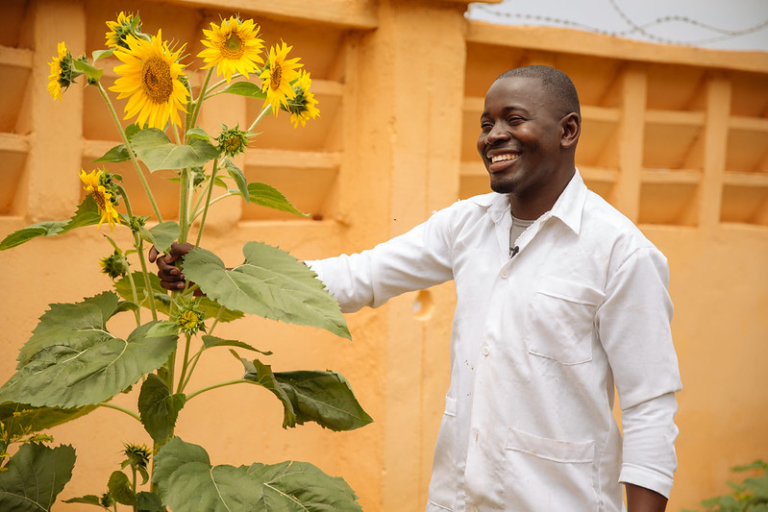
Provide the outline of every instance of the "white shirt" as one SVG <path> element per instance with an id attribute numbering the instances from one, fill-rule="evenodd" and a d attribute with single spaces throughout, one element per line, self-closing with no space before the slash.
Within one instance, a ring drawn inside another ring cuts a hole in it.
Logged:
<path id="1" fill-rule="evenodd" d="M 508 244 L 512 219 L 507 196 L 493 193 L 459 201 L 407 233 L 359 254 L 309 262 L 347 313 L 365 306 L 377 307 L 396 295 L 454 279 L 458 295 L 451 340 L 451 381 L 435 452 L 427 511 L 522 511 L 615 512 L 622 510 L 621 482 L 632 483 L 669 496 L 677 463 L 674 446 L 678 431 L 672 419 L 678 407 L 674 393 L 682 388 L 670 328 L 673 307 L 668 294 L 668 268 L 666 259 L 631 222 L 585 186 L 578 171 L 551 210 L 540 217 L 517 239 L 518 253 L 510 259 Z M 612 415 L 615 385 L 619 392 L 624 435 L 623 442 Z"/>

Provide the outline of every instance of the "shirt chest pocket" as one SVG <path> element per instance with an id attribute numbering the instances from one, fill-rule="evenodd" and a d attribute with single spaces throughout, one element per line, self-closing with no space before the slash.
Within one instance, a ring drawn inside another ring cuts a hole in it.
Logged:
<path id="1" fill-rule="evenodd" d="M 592 337 L 595 313 L 605 296 L 601 291 L 581 283 L 548 276 L 542 279 L 529 304 L 525 320 L 525 339 L 529 353 L 570 365 L 588 362 L 592 360 Z"/>

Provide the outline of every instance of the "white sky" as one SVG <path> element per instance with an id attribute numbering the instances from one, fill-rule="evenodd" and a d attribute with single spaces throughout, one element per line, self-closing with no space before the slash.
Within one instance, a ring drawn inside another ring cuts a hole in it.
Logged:
<path id="1" fill-rule="evenodd" d="M 471 4 L 468 14 L 469 18 L 501 24 L 528 25 L 546 25 L 575 28 L 585 30 L 589 28 L 614 33 L 633 30 L 632 24 L 643 28 L 647 33 L 677 43 L 716 49 L 768 51 L 768 0 L 536 0 L 504 0 L 502 4 Z M 698 26 L 684 21 L 670 21 L 654 23 L 658 19 L 668 16 L 684 17 L 709 27 Z M 732 32 L 757 27 L 761 27 L 750 33 L 732 37 L 714 29 Z M 636 31 L 621 36 L 659 43 Z M 619 11 L 623 11 L 628 20 L 623 18 Z M 544 20 L 548 16 L 550 21 Z"/>

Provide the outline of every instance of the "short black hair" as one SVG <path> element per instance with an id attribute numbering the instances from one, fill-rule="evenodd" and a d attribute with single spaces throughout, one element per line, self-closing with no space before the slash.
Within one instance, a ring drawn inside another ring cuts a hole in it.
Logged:
<path id="1" fill-rule="evenodd" d="M 575 87 L 568 75 L 557 69 L 548 66 L 538 65 L 530 65 L 509 70 L 501 74 L 496 80 L 514 77 L 535 78 L 539 79 L 547 93 L 560 102 L 564 110 L 564 114 L 575 112 L 580 115 L 580 105 L 578 95 Z"/>

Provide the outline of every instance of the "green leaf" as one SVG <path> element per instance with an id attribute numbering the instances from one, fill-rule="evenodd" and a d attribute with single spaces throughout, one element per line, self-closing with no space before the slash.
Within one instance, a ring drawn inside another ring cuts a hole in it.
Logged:
<path id="1" fill-rule="evenodd" d="M 12 402 L 0 403 L 0 422 L 4 424 L 4 428 L 11 436 L 37 432 L 71 421 L 87 414 L 94 410 L 96 406 L 90 406 L 68 409 L 62 409 L 55 407 L 33 407 L 27 404 L 21 404 Z"/>
<path id="2" fill-rule="evenodd" d="M 40 444 L 22 444 L 18 452 L 11 458 L 5 467 L 6 471 L 0 472 L 0 510 L 19 512 L 30 512 L 49 511 L 57 497 L 71 477 L 76 457 L 74 448 L 70 446 L 59 446 L 53 449 Z"/>
<path id="3" fill-rule="evenodd" d="M 222 92 L 260 99 L 266 99 L 266 93 L 262 91 L 260 87 L 249 81 L 240 81 L 229 84 Z"/>
<path id="4" fill-rule="evenodd" d="M 198 128 L 193 128 L 187 131 L 186 134 L 187 139 L 192 138 L 196 138 L 207 141 L 211 139 L 211 137 L 206 131 L 201 128 L 197 127 Z"/>
<path id="5" fill-rule="evenodd" d="M 273 375 L 291 401 L 296 412 L 296 423 L 301 424 L 307 421 L 313 421 L 326 428 L 336 431 L 345 431 L 352 430 L 365 426 L 374 420 L 362 409 L 345 377 L 339 373 L 331 371 L 294 371 L 292 372 L 277 372 Z"/>
<path id="6" fill-rule="evenodd" d="M 130 155 L 127 148 L 124 144 L 121 144 L 112 148 L 108 151 L 101 157 L 93 161 L 96 163 L 102 162 L 115 163 L 126 161 L 130 159 Z"/>
<path id="7" fill-rule="evenodd" d="M 231 340 L 219 338 L 211 335 L 203 335 L 202 340 L 206 349 L 217 347 L 232 347 L 241 348 L 246 350 L 258 352 L 264 355 L 272 355 L 272 351 L 264 351 L 257 349 L 246 343 L 236 340 Z"/>
<path id="8" fill-rule="evenodd" d="M 159 277 L 154 274 L 149 274 L 152 291 L 151 295 L 154 299 L 156 308 L 158 312 L 168 315 L 170 311 L 170 298 L 167 291 L 161 287 Z M 148 296 L 150 296 L 146 291 L 145 283 L 143 275 L 140 270 L 132 273 L 139 300 L 140 306 L 146 308 L 150 308 Z M 114 283 L 115 291 L 124 299 L 132 302 L 134 300 L 129 278 L 126 276 Z"/>
<path id="9" fill-rule="evenodd" d="M 263 183 L 250 183 L 248 186 L 248 196 L 250 201 L 258 205 L 289 213 L 305 217 L 310 215 L 297 209 L 275 188 Z"/>
<path id="10" fill-rule="evenodd" d="M 30 225 L 22 229 L 8 235 L 0 244 L 0 251 L 6 250 L 22 244 L 34 238 L 41 236 L 50 236 L 62 234 L 67 232 L 74 228 L 98 224 L 101 218 L 98 206 L 91 196 L 87 196 L 79 206 L 75 214 L 71 219 L 64 221 L 46 221 Z"/>
<path id="11" fill-rule="evenodd" d="M 206 318 L 216 318 L 223 306 L 207 297 L 202 297 L 198 306 L 202 312 L 204 312 Z M 244 313 L 240 311 L 224 308 L 224 310 L 219 317 L 219 322 L 225 323 L 233 321 L 244 317 Z"/>
<path id="12" fill-rule="evenodd" d="M 179 145 L 171 142 L 163 131 L 155 128 L 146 128 L 133 135 L 131 143 L 135 152 L 147 166 L 150 172 L 166 169 L 180 169 L 189 167 L 200 166 L 218 156 L 218 151 L 210 142 L 196 138 L 191 138 L 188 143 Z"/>
<path id="13" fill-rule="evenodd" d="M 115 50 L 116 49 L 112 48 L 111 49 L 103 50 L 96 50 L 92 52 L 92 59 L 94 63 L 103 58 L 111 57 Z"/>
<path id="14" fill-rule="evenodd" d="M 109 478 L 108 487 L 110 494 L 116 502 L 126 505 L 134 505 L 136 501 L 136 497 L 131 487 L 131 483 L 126 475 L 120 471 L 114 471 Z"/>
<path id="15" fill-rule="evenodd" d="M 362 508 L 357 502 L 357 497 L 352 489 L 342 478 L 329 476 L 313 465 L 305 462 L 288 461 L 273 465 L 253 464 L 248 470 L 249 475 L 261 481 L 263 496 L 257 511 L 312 512 L 362 512 Z"/>
<path id="16" fill-rule="evenodd" d="M 163 502 L 175 512 L 229 512 L 235 510 L 243 511 L 260 510 L 255 505 L 262 494 L 257 480 L 249 478 L 246 466 L 236 467 L 227 465 L 212 467 L 207 452 L 202 447 L 184 442 L 179 438 L 174 438 L 161 447 L 154 459 L 155 467 L 153 478 Z"/>
<path id="17" fill-rule="evenodd" d="M 179 237 L 179 224 L 175 221 L 166 221 L 147 230 L 142 235 L 146 234 L 147 235 L 144 239 L 155 246 L 161 253 L 167 251 L 175 240 Z"/>
<path id="18" fill-rule="evenodd" d="M 297 420 L 296 413 L 294 409 L 294 405 L 290 398 L 275 377 L 270 366 L 262 363 L 257 359 L 252 362 L 239 357 L 232 351 L 233 354 L 240 359 L 245 368 L 244 380 L 253 382 L 269 390 L 283 403 L 284 413 L 283 428 L 295 427 Z"/>
<path id="19" fill-rule="evenodd" d="M 186 396 L 182 394 L 171 395 L 167 384 L 155 374 L 149 374 L 142 386 L 139 397 L 138 406 L 142 423 L 154 441 L 159 445 L 172 435 L 179 412 L 183 407 L 186 401 Z"/>
<path id="20" fill-rule="evenodd" d="M 136 497 L 136 503 L 137 509 L 143 512 L 163 512 L 166 510 L 162 503 L 160 497 L 156 494 L 149 492 L 139 492 Z"/>
<path id="21" fill-rule="evenodd" d="M 85 495 L 85 496 L 73 498 L 67 500 L 63 500 L 64 503 L 76 503 L 89 504 L 98 506 L 102 507 L 99 497 L 95 495 Z"/>
<path id="22" fill-rule="evenodd" d="M 244 247 L 245 262 L 230 271 L 226 270 L 224 263 L 214 254 L 206 250 L 198 248 L 186 255 L 183 264 L 183 270 L 187 279 L 197 283 L 210 298 L 229 308 L 288 323 L 322 328 L 342 337 L 351 339 L 346 323 L 336 300 L 331 296 L 309 268 L 284 251 L 259 242 L 249 242 Z"/>
<path id="23" fill-rule="evenodd" d="M 341 478 L 329 476 L 313 465 L 301 462 L 286 462 L 274 465 L 255 464 L 237 467 L 227 465 L 211 466 L 207 452 L 202 447 L 187 443 L 178 438 L 174 438 L 161 447 L 155 459 L 156 468 L 153 480 L 158 486 L 163 502 L 175 512 L 226 512 L 233 511 L 264 512 L 282 511 L 313 512 L 361 512 L 362 508 L 357 504 L 354 492 Z"/>
<path id="24" fill-rule="evenodd" d="M 133 124 L 129 125 L 125 128 L 125 134 L 129 141 L 133 138 L 132 137 L 142 129 L 138 124 L 139 123 L 131 123 Z"/>
<path id="25" fill-rule="evenodd" d="M 73 59 L 73 64 L 74 68 L 83 73 L 88 77 L 96 81 L 100 79 L 102 75 L 104 70 L 96 67 L 84 61 Z"/>
<path id="26" fill-rule="evenodd" d="M 177 334 L 173 323 L 153 321 L 136 328 L 126 340 L 115 337 L 106 330 L 106 322 L 116 307 L 116 296 L 110 291 L 77 304 L 55 304 L 41 318 L 32 338 L 22 349 L 17 373 L 0 388 L 0 403 L 7 401 L 26 403 L 36 406 L 48 406 L 66 408 L 97 404 L 111 398 L 138 381 L 141 377 L 163 365 L 176 346 Z"/>
<path id="27" fill-rule="evenodd" d="M 246 203 L 250 202 L 250 196 L 247 181 L 243 172 L 228 158 L 224 161 L 224 166 L 228 173 L 235 183 L 240 193 L 246 199 Z"/>

